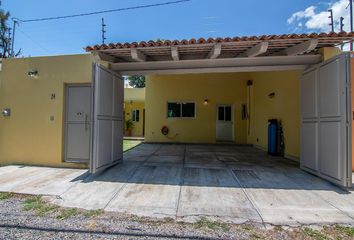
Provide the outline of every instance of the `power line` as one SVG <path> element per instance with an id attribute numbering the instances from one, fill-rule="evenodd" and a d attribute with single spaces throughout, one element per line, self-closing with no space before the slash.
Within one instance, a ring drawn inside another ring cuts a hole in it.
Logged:
<path id="1" fill-rule="evenodd" d="M 175 1 L 171 1 L 162 3 L 143 5 L 141 5 L 130 7 L 115 9 L 106 10 L 93 12 L 77 14 L 63 16 L 51 17 L 44 18 L 30 19 L 22 20 L 18 18 L 13 18 L 16 20 L 22 23 L 34 22 L 45 21 L 63 19 L 70 18 L 87 16 L 101 14 L 105 13 L 109 13 L 123 11 L 138 9 L 154 7 L 169 5 L 185 2 L 192 1 L 190 0 L 179 0 Z"/>
<path id="2" fill-rule="evenodd" d="M 46 52 L 46 53 L 51 54 L 51 51 L 43 46 L 38 42 L 31 37 L 26 33 L 20 29 L 18 28 L 17 30 L 21 33 L 31 41 L 36 44 L 39 48 Z"/>

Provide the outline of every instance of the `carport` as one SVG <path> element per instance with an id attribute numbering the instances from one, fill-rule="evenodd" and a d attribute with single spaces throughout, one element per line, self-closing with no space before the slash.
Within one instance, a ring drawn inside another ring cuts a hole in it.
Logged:
<path id="1" fill-rule="evenodd" d="M 353 33 L 343 33 L 290 35 L 276 35 L 253 37 L 206 39 L 174 41 L 153 41 L 136 43 L 114 44 L 87 47 L 86 50 L 96 54 L 100 60 L 109 62 L 109 69 L 96 65 L 94 81 L 94 103 L 93 132 L 91 166 L 92 172 L 106 168 L 116 163 L 115 159 L 121 159 L 122 150 L 114 147 L 119 141 L 121 134 L 111 132 L 119 127 L 113 117 L 120 113 L 105 116 L 99 112 L 106 107 L 108 111 L 112 111 L 112 102 L 118 100 L 119 94 L 108 94 L 113 97 L 106 97 L 105 91 L 112 91 L 118 83 L 122 75 L 176 74 L 199 73 L 275 71 L 302 70 L 301 87 L 301 140 L 300 168 L 341 186 L 350 187 L 352 183 L 352 118 L 351 75 L 351 54 L 343 53 L 327 60 L 323 61 L 327 48 L 331 48 L 353 40 Z M 103 72 L 109 72 L 110 76 L 104 76 Z M 116 76 L 114 83 L 112 83 L 112 75 Z"/>

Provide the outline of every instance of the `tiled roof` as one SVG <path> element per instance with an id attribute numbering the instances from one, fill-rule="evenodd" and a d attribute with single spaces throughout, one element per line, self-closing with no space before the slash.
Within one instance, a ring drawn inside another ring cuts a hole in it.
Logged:
<path id="1" fill-rule="evenodd" d="M 197 39 L 193 38 L 189 40 L 184 39 L 182 40 L 159 40 L 155 41 L 151 40 L 146 42 L 146 41 L 127 43 L 114 43 L 98 45 L 88 46 L 84 49 L 89 52 L 92 51 L 114 49 L 141 48 L 156 47 L 182 46 L 193 45 L 213 44 L 218 43 L 230 43 L 253 42 L 267 41 L 271 42 L 275 41 L 280 43 L 283 42 L 287 42 L 290 40 L 313 39 L 318 39 L 329 45 L 334 44 L 338 44 L 342 41 L 349 41 L 353 40 L 354 36 L 354 32 L 340 32 L 338 33 L 333 32 L 329 33 L 322 33 L 300 34 L 267 35 L 255 36 L 232 37 L 220 38 L 201 38 Z"/>

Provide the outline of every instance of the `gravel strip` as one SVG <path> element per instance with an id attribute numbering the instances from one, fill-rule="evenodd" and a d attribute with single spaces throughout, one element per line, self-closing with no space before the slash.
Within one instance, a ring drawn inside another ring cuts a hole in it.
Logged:
<path id="1" fill-rule="evenodd" d="M 49 212 L 40 217 L 33 211 L 24 211 L 23 206 L 27 196 L 16 195 L 8 199 L 0 200 L 0 239 L 109 239 L 259 239 L 311 239 L 312 229 L 307 232 L 302 229 L 304 228 L 280 227 L 268 226 L 266 229 L 263 225 L 251 224 L 247 224 L 237 225 L 214 222 L 204 219 L 194 224 L 179 222 L 167 218 L 162 221 L 157 219 L 149 218 L 143 218 L 132 215 L 127 215 L 116 213 L 103 213 L 99 215 L 87 216 L 83 210 L 65 219 L 58 219 L 59 214 L 67 209 L 60 208 Z M 321 231 L 313 230 L 316 233 Z"/>

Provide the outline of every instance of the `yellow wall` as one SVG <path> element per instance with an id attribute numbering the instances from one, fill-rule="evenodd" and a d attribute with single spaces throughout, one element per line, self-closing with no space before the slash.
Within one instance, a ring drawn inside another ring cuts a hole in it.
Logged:
<path id="1" fill-rule="evenodd" d="M 0 109 L 10 107 L 13 114 L 9 117 L 0 116 L 0 164 L 24 164 L 69 167 L 84 167 L 84 165 L 76 164 L 63 163 L 63 122 L 64 100 L 63 96 L 65 83 L 90 83 L 92 78 L 92 67 L 93 57 L 90 55 L 70 55 L 64 56 L 24 58 L 3 60 L 2 70 L 0 73 Z M 27 75 L 28 71 L 35 69 L 39 71 L 38 79 L 29 78 Z M 55 99 L 51 101 L 51 93 L 56 95 Z M 54 121 L 50 121 L 50 116 L 54 116 Z"/>
<path id="2" fill-rule="evenodd" d="M 134 126 L 132 130 L 132 136 L 135 136 L 142 137 L 143 135 L 143 111 L 145 107 L 145 103 L 143 102 L 129 101 L 125 101 L 124 103 L 125 121 L 132 119 L 132 111 L 134 110 L 138 110 L 140 111 L 140 115 L 139 122 L 133 122 L 134 124 Z"/>
<path id="3" fill-rule="evenodd" d="M 246 82 L 249 78 L 249 75 L 244 73 L 231 73 L 217 74 L 210 73 L 206 74 L 167 75 L 156 75 L 147 77 L 146 98 L 146 128 L 145 141 L 152 142 L 165 142 L 163 141 L 175 142 L 214 143 L 216 138 L 216 104 L 233 104 L 235 113 L 235 139 L 237 143 L 246 143 L 247 138 L 246 133 L 246 121 L 241 119 L 241 105 L 246 103 Z M 196 119 L 167 119 L 167 101 L 193 101 L 196 105 Z M 161 134 L 161 127 L 167 125 L 170 129 L 169 139 Z M 204 99 L 208 99 L 209 103 L 204 106 Z"/>
<path id="4" fill-rule="evenodd" d="M 145 88 L 124 88 L 124 100 L 127 101 L 137 101 L 144 102 L 145 100 Z"/>
<path id="5" fill-rule="evenodd" d="M 260 147 L 260 148 L 267 149 L 268 139 L 268 134 L 267 130 L 268 120 L 274 118 L 282 121 L 283 131 L 285 143 L 285 154 L 291 158 L 298 158 L 300 153 L 300 81 L 301 71 L 282 71 L 277 72 L 258 72 L 250 73 L 251 78 L 253 81 L 253 85 L 251 88 L 250 134 L 248 137 L 248 143 L 253 144 Z M 268 95 L 274 91 L 275 95 L 272 99 Z"/>
<path id="6" fill-rule="evenodd" d="M 263 149 L 267 149 L 267 133 L 268 119 L 276 118 L 282 121 L 286 147 L 285 153 L 288 157 L 299 158 L 300 130 L 300 72 L 294 71 L 285 71 L 283 72 L 265 72 L 243 73 L 168 75 L 156 75 L 147 77 L 146 98 L 146 130 L 145 141 L 150 142 L 185 142 L 214 143 L 216 139 L 216 104 L 233 104 L 235 112 L 235 142 L 253 144 Z M 167 119 L 167 101 L 194 101 L 196 105 L 196 119 Z M 250 132 L 248 136 L 248 120 L 241 120 L 241 105 L 248 103 L 248 97 L 247 80 L 253 80 L 253 86 L 251 92 L 251 119 Z M 171 132 L 167 138 L 161 134 L 160 129 L 165 125 L 169 127 Z M 271 92 L 275 92 L 275 98 L 267 97 Z M 208 105 L 204 105 L 204 98 L 209 100 Z"/>
<path id="7" fill-rule="evenodd" d="M 325 61 L 341 53 L 342 52 L 340 48 L 334 47 L 325 47 L 320 49 L 321 52 L 323 61 Z"/>

